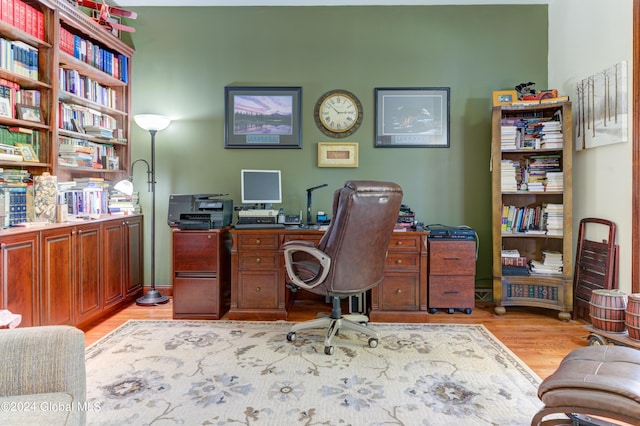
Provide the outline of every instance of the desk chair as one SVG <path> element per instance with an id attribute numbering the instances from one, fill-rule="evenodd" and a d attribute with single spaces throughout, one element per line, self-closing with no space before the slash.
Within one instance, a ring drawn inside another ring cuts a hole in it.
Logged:
<path id="1" fill-rule="evenodd" d="M 368 323 L 367 315 L 361 315 L 355 318 L 342 317 L 340 303 L 341 299 L 361 293 L 376 286 L 382 281 L 385 260 L 391 236 L 399 214 L 402 198 L 402 189 L 395 183 L 368 181 L 347 181 L 344 186 L 334 192 L 332 218 L 329 228 L 316 247 L 310 241 L 291 241 L 284 244 L 285 267 L 290 284 L 314 293 L 327 296 L 332 301 L 332 311 L 330 316 L 293 325 L 286 339 L 294 342 L 297 331 L 313 328 L 327 328 L 323 351 L 330 356 L 333 352 L 332 339 L 341 328 L 354 330 L 369 336 L 368 345 L 373 348 L 377 346 L 378 336 L 376 332 L 358 323 Z"/>

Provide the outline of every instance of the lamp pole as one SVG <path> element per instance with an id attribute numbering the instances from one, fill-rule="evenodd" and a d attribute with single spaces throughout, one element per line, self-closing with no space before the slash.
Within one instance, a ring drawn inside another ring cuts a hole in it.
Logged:
<path id="1" fill-rule="evenodd" d="M 148 181 L 150 190 L 152 195 L 151 216 L 151 252 L 150 267 L 151 271 L 150 284 L 150 290 L 143 296 L 135 301 L 139 305 L 151 306 L 168 302 L 169 297 L 161 295 L 156 289 L 155 274 L 155 227 L 156 205 L 156 199 L 155 186 L 156 182 L 155 175 L 155 136 L 158 130 L 162 130 L 168 126 L 171 120 L 166 117 L 151 115 L 140 115 L 133 118 L 141 128 L 148 130 L 151 136 L 151 165 L 148 171 Z"/>

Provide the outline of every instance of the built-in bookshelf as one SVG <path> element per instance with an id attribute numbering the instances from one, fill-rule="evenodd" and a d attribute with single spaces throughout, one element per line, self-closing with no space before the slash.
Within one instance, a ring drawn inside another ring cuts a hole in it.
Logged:
<path id="1" fill-rule="evenodd" d="M 8 211 L 10 187 L 29 187 L 40 176 L 47 173 L 55 177 L 58 182 L 72 181 L 76 178 L 100 178 L 110 182 L 129 176 L 130 153 L 129 146 L 131 91 L 129 81 L 133 49 L 88 16 L 84 10 L 65 0 L 3 0 L 0 9 L 0 170 L 1 174 L 0 201 Z M 11 221 L 0 204 L 0 217 L 3 225 Z M 15 183 L 15 176 L 23 180 Z"/>
<path id="2" fill-rule="evenodd" d="M 494 107 L 492 113 L 492 225 L 493 247 L 493 296 L 496 314 L 505 315 L 507 306 L 534 306 L 558 310 L 560 320 L 570 320 L 573 302 L 572 281 L 573 270 L 572 247 L 572 155 L 571 102 L 525 106 L 510 106 Z"/>

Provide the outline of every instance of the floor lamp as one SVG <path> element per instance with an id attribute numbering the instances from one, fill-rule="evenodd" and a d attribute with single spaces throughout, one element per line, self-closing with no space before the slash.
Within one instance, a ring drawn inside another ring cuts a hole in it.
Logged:
<path id="1" fill-rule="evenodd" d="M 143 296 L 136 300 L 137 305 L 151 306 L 168 302 L 169 297 L 161 295 L 155 288 L 155 182 L 155 136 L 157 132 L 165 129 L 170 124 L 171 119 L 165 116 L 152 114 L 134 115 L 134 120 L 139 127 L 148 131 L 151 136 L 151 165 L 145 160 L 141 159 L 134 161 L 131 166 L 131 172 L 132 176 L 135 163 L 144 162 L 147 167 L 147 177 L 149 190 L 152 194 L 151 223 L 151 271 L 150 290 Z M 130 196 L 133 192 L 132 178 L 117 183 L 113 188 Z"/>

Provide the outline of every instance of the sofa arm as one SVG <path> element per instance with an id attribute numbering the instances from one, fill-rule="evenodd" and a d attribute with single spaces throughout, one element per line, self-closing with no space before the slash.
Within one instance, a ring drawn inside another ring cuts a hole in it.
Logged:
<path id="1" fill-rule="evenodd" d="M 85 342 L 83 332 L 71 326 L 41 326 L 0 330 L 0 357 L 3 361 L 0 376 L 0 396 L 25 395 L 43 393 L 65 392 L 71 394 L 78 403 L 83 404 L 86 398 Z"/>

